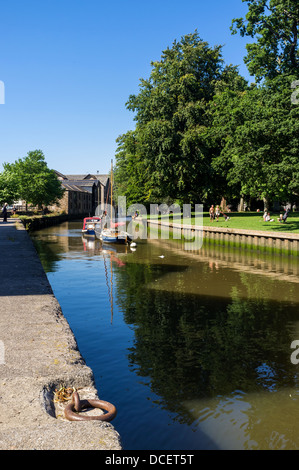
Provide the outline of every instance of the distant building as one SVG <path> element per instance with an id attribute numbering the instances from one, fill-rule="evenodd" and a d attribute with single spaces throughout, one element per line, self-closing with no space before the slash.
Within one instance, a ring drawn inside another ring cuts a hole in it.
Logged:
<path id="1" fill-rule="evenodd" d="M 90 174 L 84 175 L 64 175 L 55 170 L 55 172 L 58 178 L 61 182 L 62 186 L 65 190 L 64 196 L 57 205 L 48 207 L 51 211 L 60 210 L 68 214 L 75 215 L 81 215 L 83 214 L 94 215 L 97 208 L 99 205 L 103 211 L 106 204 L 110 204 L 109 184 L 110 180 L 108 175 L 94 175 Z"/>

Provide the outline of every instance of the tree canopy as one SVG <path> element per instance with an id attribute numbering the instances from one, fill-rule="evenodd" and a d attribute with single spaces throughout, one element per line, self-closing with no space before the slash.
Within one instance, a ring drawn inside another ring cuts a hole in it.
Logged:
<path id="1" fill-rule="evenodd" d="M 180 42 L 175 41 L 172 47 L 163 51 L 160 61 L 152 62 L 152 71 L 149 79 L 142 79 L 140 83 L 140 91 L 138 95 L 131 95 L 127 103 L 127 108 L 135 113 L 136 129 L 119 137 L 116 158 L 116 171 L 115 178 L 120 188 L 122 184 L 130 201 L 135 202 L 135 196 L 139 196 L 139 202 L 163 200 L 175 200 L 193 202 L 207 196 L 213 185 L 213 169 L 211 165 L 211 140 L 208 132 L 210 116 L 209 102 L 213 99 L 216 84 L 228 69 L 224 67 L 220 46 L 211 47 L 195 33 L 183 37 Z"/>
<path id="2" fill-rule="evenodd" d="M 234 35 L 238 32 L 243 36 L 254 38 L 255 42 L 247 44 L 247 55 L 244 60 L 248 67 L 249 72 L 259 81 L 266 77 L 271 79 L 276 77 L 279 74 L 294 74 L 298 73 L 299 67 L 299 52 L 298 48 L 299 26 L 299 0 L 241 0 L 248 4 L 248 12 L 245 18 L 238 18 L 234 19 L 231 28 Z"/>
<path id="3" fill-rule="evenodd" d="M 14 163 L 4 163 L 3 167 L 4 171 L 0 175 L 0 197 L 3 202 L 11 202 L 15 200 L 21 199 L 34 206 L 46 206 L 57 202 L 63 195 L 64 191 L 54 171 L 48 168 L 43 152 L 39 149 L 34 151 L 29 151 L 25 158 L 16 160 Z"/>
<path id="4" fill-rule="evenodd" d="M 249 84 L 239 73 L 237 67 L 224 65 L 221 46 L 212 47 L 200 38 L 197 32 L 185 36 L 161 53 L 161 60 L 152 63 L 150 78 L 141 80 L 139 94 L 128 97 L 127 109 L 135 113 L 136 128 L 119 137 L 116 158 L 115 178 L 119 193 L 126 195 L 129 203 L 162 202 L 220 202 L 222 196 L 232 199 L 244 195 L 259 199 L 287 202 L 299 197 L 299 123 L 298 89 L 299 54 L 298 50 L 299 0 L 241 0 L 249 6 L 245 17 L 232 20 L 231 33 L 249 37 L 254 40 L 247 44 L 247 54 L 244 60 L 256 83 Z"/>
<path id="5" fill-rule="evenodd" d="M 227 175 L 227 182 L 229 186 L 239 186 L 239 193 L 260 199 L 270 201 L 275 199 L 285 202 L 292 199 L 293 194 L 299 194 L 299 107 L 292 104 L 290 97 L 291 84 L 294 77 L 282 75 L 260 86 L 253 86 L 243 91 L 228 91 L 218 94 L 215 98 L 215 108 L 213 126 L 217 138 L 221 140 L 222 149 L 218 157 L 213 160 L 214 167 Z"/>

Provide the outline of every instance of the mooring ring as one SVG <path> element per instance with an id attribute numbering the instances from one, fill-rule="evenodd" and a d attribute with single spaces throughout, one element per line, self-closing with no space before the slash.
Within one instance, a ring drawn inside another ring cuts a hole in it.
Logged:
<path id="1" fill-rule="evenodd" d="M 97 420 L 104 421 L 111 421 L 115 417 L 117 412 L 116 407 L 112 404 L 108 402 L 102 400 L 94 399 L 80 400 L 78 393 L 74 391 L 71 403 L 66 406 L 65 411 L 65 416 L 68 420 L 73 421 Z M 86 415 L 79 415 L 78 412 L 89 407 L 99 408 L 108 412 L 101 415 L 92 416 Z M 73 411 L 76 410 L 76 412 Z"/>

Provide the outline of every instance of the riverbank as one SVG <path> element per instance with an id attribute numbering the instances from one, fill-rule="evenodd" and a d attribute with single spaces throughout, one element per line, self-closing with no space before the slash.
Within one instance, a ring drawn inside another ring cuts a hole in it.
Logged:
<path id="1" fill-rule="evenodd" d="M 157 217 L 157 220 L 163 221 L 167 221 L 169 216 L 170 223 L 180 222 L 185 223 L 187 220 L 189 225 L 195 225 L 199 222 L 196 217 L 202 217 L 202 224 L 204 228 L 209 227 L 233 229 L 238 231 L 247 230 L 256 231 L 286 233 L 295 234 L 299 234 L 299 212 L 289 212 L 288 217 L 286 222 L 279 222 L 280 213 L 271 214 L 271 221 L 265 222 L 263 218 L 263 213 L 259 212 L 238 212 L 226 213 L 230 217 L 226 219 L 221 215 L 218 219 L 210 220 L 209 213 L 205 212 L 203 213 L 192 213 L 190 218 L 183 219 L 183 214 L 177 214 L 178 220 L 175 220 L 175 217 L 165 215 Z M 151 216 L 150 220 L 155 220 L 155 217 Z"/>
<path id="2" fill-rule="evenodd" d="M 298 256 L 299 254 L 299 233 L 271 231 L 260 230 L 238 229 L 227 227 L 223 227 L 219 224 L 207 225 L 182 224 L 165 221 L 161 220 L 151 220 L 148 225 L 155 231 L 155 229 L 166 230 L 172 230 L 172 238 L 180 239 L 189 244 L 188 250 L 196 250 L 200 248 L 202 240 L 209 244 L 214 243 L 224 245 L 233 246 L 241 248 L 258 249 L 262 251 L 273 251 L 284 254 Z"/>
<path id="3" fill-rule="evenodd" d="M 73 334 L 52 291 L 39 259 L 28 234 L 22 225 L 16 230 L 15 219 L 9 219 L 7 223 L 0 222 L 1 268 L 0 339 L 0 450 L 121 450 L 120 437 L 112 423 L 97 421 L 67 421 L 64 416 L 64 403 L 55 402 L 55 390 L 61 387 L 72 387 L 78 390 L 81 398 L 98 398 L 92 371 L 85 363 L 79 351 Z M 89 414 L 97 414 L 94 409 Z M 108 398 L 99 396 L 104 400 Z"/>

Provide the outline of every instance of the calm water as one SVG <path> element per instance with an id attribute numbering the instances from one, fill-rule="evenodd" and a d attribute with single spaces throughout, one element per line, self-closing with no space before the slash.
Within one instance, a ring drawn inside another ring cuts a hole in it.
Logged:
<path id="1" fill-rule="evenodd" d="M 291 362 L 291 342 L 299 339 L 299 260 L 286 257 L 206 245 L 199 252 L 184 251 L 178 242 L 161 240 L 149 241 L 137 241 L 137 248 L 103 246 L 100 242 L 81 239 L 81 223 L 71 222 L 35 233 L 33 238 L 54 292 L 76 337 L 80 351 L 86 362 L 93 370 L 100 398 L 115 403 L 119 413 L 112 423 L 120 434 L 124 450 L 264 449 L 299 449 L 299 366 Z"/>

